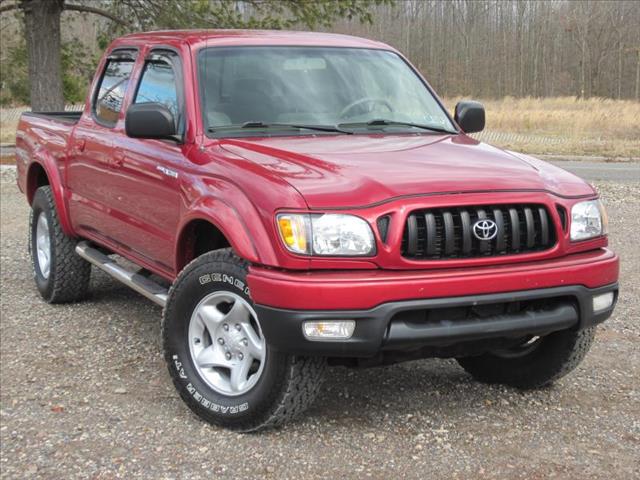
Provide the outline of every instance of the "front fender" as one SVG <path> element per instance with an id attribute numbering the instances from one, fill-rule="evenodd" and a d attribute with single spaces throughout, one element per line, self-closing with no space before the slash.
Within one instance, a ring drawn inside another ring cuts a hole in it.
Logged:
<path id="1" fill-rule="evenodd" d="M 218 229 L 228 241 L 238 256 L 252 263 L 259 264 L 276 264 L 276 258 L 270 241 L 270 237 L 264 228 L 255 210 L 252 215 L 247 216 L 248 211 L 241 212 L 233 206 L 218 197 L 205 197 L 198 200 L 181 220 L 175 254 L 176 266 L 181 264 L 182 253 L 180 249 L 183 242 L 181 240 L 188 225 L 195 220 L 202 220 L 208 222 Z"/>

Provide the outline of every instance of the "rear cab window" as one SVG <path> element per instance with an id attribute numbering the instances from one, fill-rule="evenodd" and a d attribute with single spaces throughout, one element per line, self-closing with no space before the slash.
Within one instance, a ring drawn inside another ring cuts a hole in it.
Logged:
<path id="1" fill-rule="evenodd" d="M 94 119 L 99 123 L 108 127 L 112 127 L 116 124 L 128 86 L 130 77 L 135 63 L 135 51 L 124 50 L 114 52 L 109 56 L 102 73 L 99 85 L 94 96 L 92 108 Z"/>

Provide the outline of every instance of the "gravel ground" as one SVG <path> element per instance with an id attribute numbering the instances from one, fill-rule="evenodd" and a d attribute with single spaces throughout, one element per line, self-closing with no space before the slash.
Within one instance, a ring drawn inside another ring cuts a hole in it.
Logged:
<path id="1" fill-rule="evenodd" d="M 640 479 L 640 281 L 640 251 L 638 247 L 640 183 L 601 183 L 597 184 L 608 204 L 611 221 L 611 244 L 622 256 L 622 292 L 615 316 L 599 328 L 595 345 L 579 369 L 550 388 L 526 393 L 503 387 L 491 387 L 475 383 L 453 361 L 427 360 L 368 370 L 331 369 L 322 394 L 304 418 L 277 431 L 248 435 L 235 434 L 202 423 L 185 407 L 173 389 L 161 355 L 159 308 L 94 269 L 91 299 L 75 305 L 51 306 L 41 302 L 33 284 L 26 247 L 28 207 L 7 173 L 1 186 L 1 262 L 0 469 L 2 478 L 323 478 L 467 478 L 480 479 L 593 478 Z"/>

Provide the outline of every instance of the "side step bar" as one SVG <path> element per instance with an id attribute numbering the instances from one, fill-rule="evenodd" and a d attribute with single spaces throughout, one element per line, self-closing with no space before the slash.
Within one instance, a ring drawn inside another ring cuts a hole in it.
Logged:
<path id="1" fill-rule="evenodd" d="M 78 243 L 75 250 L 77 254 L 109 275 L 119 281 L 161 306 L 164 307 L 167 301 L 167 289 L 144 276 L 134 272 L 128 271 L 106 255 L 98 250 L 90 246 L 89 242 L 83 241 Z"/>

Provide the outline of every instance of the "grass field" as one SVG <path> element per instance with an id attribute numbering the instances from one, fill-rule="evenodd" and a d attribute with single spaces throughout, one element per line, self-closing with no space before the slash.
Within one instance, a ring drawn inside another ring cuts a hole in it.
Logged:
<path id="1" fill-rule="evenodd" d="M 594 99 L 583 100 L 570 97 L 559 97 L 540 99 L 507 97 L 499 100 L 479 100 L 485 105 L 487 117 L 486 129 L 476 138 L 501 147 L 530 154 L 574 155 L 598 156 L 621 159 L 630 158 L 640 159 L 640 102 L 628 100 Z M 17 118 L 0 124 L 0 143 L 11 143 L 15 142 L 15 131 L 17 124 Z M 444 101 L 451 112 L 459 98 L 449 98 Z"/>
<path id="2" fill-rule="evenodd" d="M 11 120 L 9 121 L 0 121 L 0 143 L 4 144 L 9 143 L 15 143 L 15 136 L 18 120 Z"/>
<path id="3" fill-rule="evenodd" d="M 506 97 L 498 100 L 479 100 L 485 105 L 487 120 L 486 129 L 478 138 L 498 146 L 526 153 L 566 155 L 591 155 L 611 158 L 640 157 L 640 102 L 628 100 L 618 100 L 594 98 L 585 100 L 572 97 L 558 97 L 539 99 Z M 449 98 L 444 101 L 451 112 L 460 98 Z"/>

